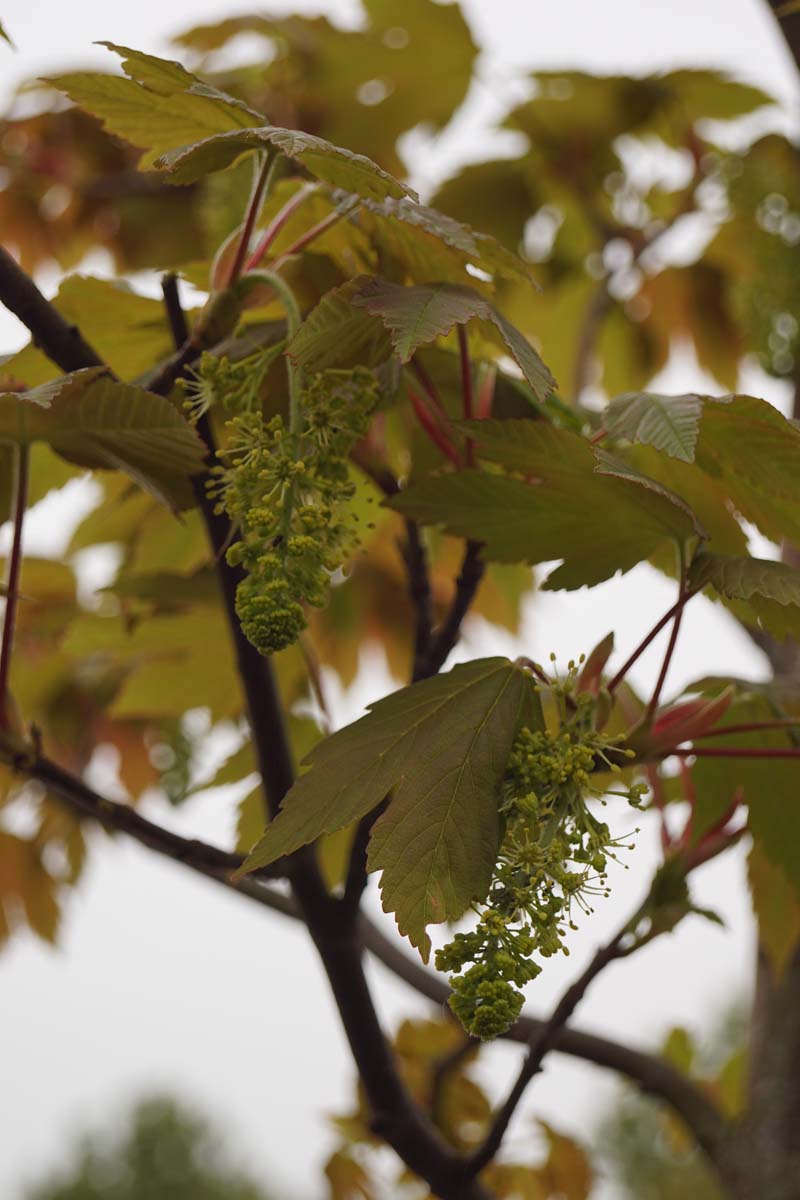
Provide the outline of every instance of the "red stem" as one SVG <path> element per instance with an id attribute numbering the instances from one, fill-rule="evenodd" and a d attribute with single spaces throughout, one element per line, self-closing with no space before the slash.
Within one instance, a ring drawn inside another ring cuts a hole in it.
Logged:
<path id="1" fill-rule="evenodd" d="M 417 377 L 430 401 L 437 411 L 445 420 L 449 419 L 446 411 L 442 403 L 435 385 L 429 374 L 415 355 L 411 360 L 411 367 Z"/>
<path id="2" fill-rule="evenodd" d="M 704 732 L 693 736 L 693 740 L 705 739 L 719 736 L 791 728 L 800 728 L 800 720 L 787 718 L 757 722 L 734 724 Z"/>
<path id="3" fill-rule="evenodd" d="M 649 721 L 656 711 L 676 645 L 680 629 L 685 604 L 684 597 L 684 573 L 682 569 L 681 580 L 677 609 L 665 654 L 655 688 L 645 713 L 645 721 Z"/>
<path id="4" fill-rule="evenodd" d="M 463 414 L 466 421 L 474 418 L 474 397 L 473 392 L 472 369 L 465 326 L 460 324 L 457 329 L 460 362 Z M 466 461 L 468 466 L 474 465 L 474 443 L 471 438 L 467 438 L 465 448 Z"/>
<path id="5" fill-rule="evenodd" d="M 285 250 L 272 264 L 272 269 L 276 269 L 280 266 L 290 257 L 304 248 L 311 242 L 345 217 L 351 210 L 346 211 L 333 211 L 309 229 Z"/>
<path id="6" fill-rule="evenodd" d="M 674 748 L 657 756 L 663 759 L 675 756 L 682 758 L 697 757 L 719 758 L 778 759 L 800 759 L 800 747 L 796 748 L 782 747 L 747 748 L 737 747 L 726 748 L 718 747 L 691 747 L 687 748 Z"/>
<path id="7" fill-rule="evenodd" d="M 27 445 L 18 445 L 16 456 L 16 473 L 14 489 L 13 535 L 8 567 L 6 603 L 3 622 L 2 639 L 0 646 L 0 728 L 9 729 L 11 725 L 8 700 L 8 687 L 19 595 L 19 583 L 22 560 L 22 537 L 24 517 L 27 504 L 29 469 L 29 449 Z"/>
<path id="8" fill-rule="evenodd" d="M 451 460 L 456 466 L 460 467 L 461 463 L 459 455 L 455 447 L 440 426 L 436 423 L 420 397 L 408 386 L 408 394 L 418 420 L 424 431 L 445 456 Z"/>
<path id="9" fill-rule="evenodd" d="M 257 176 L 250 198 L 244 224 L 234 260 L 231 265 L 227 286 L 232 286 L 240 276 L 244 262 L 252 232 L 260 210 L 265 189 L 273 164 L 269 159 L 265 159 Z"/>
<path id="10" fill-rule="evenodd" d="M 317 184 L 307 184 L 302 186 L 298 190 L 279 211 L 268 225 L 253 252 L 247 260 L 244 266 L 245 273 L 257 267 L 281 230 L 293 214 L 307 198 L 317 190 Z"/>
<path id="11" fill-rule="evenodd" d="M 485 373 L 481 382 L 477 399 L 475 415 L 477 419 L 488 419 L 491 415 L 493 406 L 496 378 L 496 371 L 494 367 L 490 367 Z"/>
<path id="12" fill-rule="evenodd" d="M 669 622 L 685 605 L 696 591 L 686 591 L 679 599 L 664 615 L 649 632 L 629 657 L 608 685 L 608 691 L 613 693 L 630 669 L 655 638 Z"/>

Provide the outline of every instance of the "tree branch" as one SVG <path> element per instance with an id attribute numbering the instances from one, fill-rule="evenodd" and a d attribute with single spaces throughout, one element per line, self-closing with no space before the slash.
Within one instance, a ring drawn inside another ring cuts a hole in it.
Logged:
<path id="1" fill-rule="evenodd" d="M 413 682 L 426 676 L 426 661 L 430 651 L 433 627 L 433 608 L 427 556 L 417 523 L 408 519 L 405 523 L 406 541 L 401 547 L 402 556 L 406 566 L 409 593 L 415 616 L 415 625 L 412 676 Z"/>
<path id="2" fill-rule="evenodd" d="M 150 821 L 128 805 L 113 801 L 99 794 L 82 780 L 43 755 L 36 753 L 29 760 L 21 754 L 14 765 L 16 770 L 39 782 L 76 813 L 93 819 L 110 831 L 124 832 L 140 843 L 157 853 L 202 873 L 219 875 L 232 873 L 240 867 L 243 861 L 242 855 L 225 851 L 201 841 L 185 838 Z M 284 869 L 276 863 L 256 873 L 261 878 L 280 878 Z"/>
<path id="3" fill-rule="evenodd" d="M 22 270 L 6 249 L 0 246 L 0 302 L 19 319 L 31 334 L 35 345 L 66 373 L 87 367 L 104 365 L 103 360 L 82 336 L 76 326 L 69 323 L 43 295 L 32 279 Z"/>
<path id="4" fill-rule="evenodd" d="M 177 277 L 173 271 L 162 277 L 161 285 L 165 308 L 172 337 L 176 347 L 182 347 L 189 338 L 189 330 L 184 311 L 180 302 Z"/>
<path id="5" fill-rule="evenodd" d="M 782 16 L 780 11 L 786 7 L 785 0 L 766 0 L 778 23 L 781 33 L 799 72 L 800 70 L 800 12 Z"/>
<path id="6" fill-rule="evenodd" d="M 414 678 L 424 678 L 437 673 L 441 668 L 457 641 L 460 633 L 462 623 L 473 601 L 486 569 L 486 564 L 481 555 L 482 543 L 471 540 L 467 542 L 452 604 L 444 620 L 432 639 L 430 650 L 422 667 L 422 672 Z"/>
<path id="7" fill-rule="evenodd" d="M 2 638 L 0 642 L 0 728 L 7 729 L 11 726 L 11 706 L 9 694 L 9 685 L 19 594 L 19 585 L 22 560 L 22 535 L 28 495 L 29 467 L 29 448 L 26 443 L 14 447 L 15 466 L 12 546 L 9 552 L 5 610 L 3 615 Z"/>
<path id="8" fill-rule="evenodd" d="M 596 952 L 586 969 L 565 992 L 548 1020 L 544 1022 L 531 1041 L 528 1054 L 507 1099 L 499 1111 L 483 1144 L 470 1159 L 468 1168 L 471 1174 L 476 1175 L 493 1160 L 498 1151 L 516 1109 L 532 1079 L 540 1072 L 544 1059 L 550 1050 L 555 1048 L 561 1033 L 591 984 L 606 966 L 625 953 L 621 948 L 623 941 L 630 930 L 632 922 L 627 922 L 614 937 Z"/>
<path id="9" fill-rule="evenodd" d="M 624 1075 L 644 1092 L 668 1104 L 685 1123 L 710 1159 L 715 1162 L 725 1133 L 725 1122 L 717 1108 L 695 1085 L 689 1078 L 659 1057 L 629 1047 L 599 1036 L 568 1028 L 557 1031 L 554 1050 Z M 388 970 L 440 1008 L 446 1007 L 451 989 L 444 979 L 404 952 L 400 946 L 362 915 L 360 928 L 363 944 Z M 530 1045 L 543 1032 L 546 1021 L 523 1015 L 505 1035 L 506 1039 Z"/>

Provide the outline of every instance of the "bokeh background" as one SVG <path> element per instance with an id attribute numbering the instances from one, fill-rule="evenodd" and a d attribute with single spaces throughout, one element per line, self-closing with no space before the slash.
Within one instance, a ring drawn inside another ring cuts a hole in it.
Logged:
<path id="1" fill-rule="evenodd" d="M 59 947 L 52 949 L 24 933 L 0 957 L 0 1194 L 21 1200 L 29 1182 L 60 1161 L 71 1135 L 91 1124 L 114 1122 L 136 1096 L 160 1090 L 185 1098 L 216 1119 L 237 1159 L 282 1198 L 323 1196 L 320 1167 L 335 1140 L 326 1115 L 349 1106 L 354 1076 L 321 970 L 307 938 L 276 915 L 264 914 L 120 838 L 103 844 L 70 901 Z M 683 66 L 715 67 L 771 92 L 779 105 L 757 119 L 763 128 L 798 131 L 798 79 L 772 18 L 760 0 L 672 0 L 667 4 L 596 0 L 462 0 L 480 54 L 475 83 L 456 118 L 441 136 L 414 130 L 400 144 L 413 184 L 425 197 L 462 163 L 513 152 L 513 134 L 491 132 L 492 121 L 529 93 L 528 71 L 557 68 L 637 74 Z M 725 916 L 724 932 L 689 919 L 676 933 L 602 976 L 581 1010 L 580 1025 L 644 1045 L 654 1044 L 676 1023 L 702 1030 L 747 993 L 755 940 L 740 852 L 698 873 L 697 898 Z M 0 47 L 2 104 L 26 112 L 37 100 L 15 90 L 29 78 L 67 69 L 109 66 L 107 52 L 91 44 L 99 38 L 170 56 L 170 34 L 244 10 L 241 0 L 57 4 L 9 0 L 0 14 L 17 52 Z M 591 592 L 539 594 L 528 603 L 519 640 L 473 623 L 458 656 L 496 652 L 567 658 L 594 644 L 614 625 L 631 645 L 672 601 L 672 586 L 651 568 L 644 566 Z M 614 1082 L 597 1070 L 554 1055 L 511 1129 L 515 1147 L 532 1138 L 531 1115 L 539 1115 L 584 1138 L 613 1100 Z M 725 615 L 701 598 L 688 611 L 670 679 L 671 691 L 700 674 L 730 672 L 765 679 L 767 666 L 753 645 Z M 625 877 L 577 938 L 571 960 L 553 964 L 530 990 L 530 1011 L 544 1013 L 595 944 L 629 907 L 656 858 L 648 829 Z M 230 845 L 234 816 L 219 790 L 175 812 L 153 796 L 144 811 L 182 831 Z M 89 503 L 79 484 L 58 499 L 40 504 L 28 529 L 28 549 L 58 554 Z M 335 691 L 337 720 L 343 724 L 392 685 L 383 659 L 369 655 L 347 695 Z M 429 1012 L 423 1001 L 379 968 L 372 967 L 383 1019 L 391 1028 L 405 1016 Z M 676 353 L 653 390 L 681 391 L 714 388 L 688 355 Z M 269 12 L 323 12 L 345 26 L 360 22 L 359 4 L 345 0 L 316 4 L 274 2 Z M 787 409 L 788 386 L 748 364 L 740 387 Z M 483 1071 L 490 1091 L 499 1091 L 514 1071 L 518 1050 L 500 1045 L 487 1056 Z M 14 319 L 0 312 L 0 352 L 12 351 L 28 340 Z M 657 670 L 659 645 L 638 663 L 633 681 L 644 686 Z M 108 256 L 96 252 L 82 268 L 96 274 L 114 275 Z M 676 262 L 693 254 L 691 228 L 670 248 Z M 39 279 L 48 294 L 56 289 L 59 272 L 45 265 Z M 103 582 L 104 563 L 87 562 L 87 586 Z M 157 279 L 142 276 L 135 287 L 157 295 Z M 617 1194 L 608 1180 L 598 1186 L 597 1197 Z M 752 120 L 740 136 L 753 137 Z"/>

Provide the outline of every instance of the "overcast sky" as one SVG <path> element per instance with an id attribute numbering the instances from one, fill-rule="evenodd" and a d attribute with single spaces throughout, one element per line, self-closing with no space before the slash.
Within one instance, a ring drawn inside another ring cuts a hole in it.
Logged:
<path id="1" fill-rule="evenodd" d="M 58 1159 L 68 1132 L 115 1113 L 133 1096 L 159 1086 L 184 1095 L 221 1118 L 246 1162 L 300 1197 L 322 1196 L 319 1166 L 329 1142 L 324 1115 L 350 1106 L 352 1071 L 323 977 L 303 932 L 125 841 L 104 841 L 70 905 L 62 943 L 56 952 L 23 935 L 0 960 L 0 1064 L 0 1195 L 21 1199 L 23 1181 Z M 514 89 L 513 71 L 557 66 L 633 72 L 693 65 L 721 67 L 773 91 L 794 121 L 799 89 L 791 62 L 761 0 L 565 0 L 466 0 L 465 9 L 484 54 L 480 83 L 450 137 L 422 148 L 422 178 L 475 151 L 476 129 Z M 721 910 L 729 925 L 724 933 L 697 920 L 602 977 L 581 1010 L 579 1024 L 645 1044 L 676 1022 L 694 1025 L 741 993 L 749 978 L 753 933 L 744 887 L 741 856 L 731 856 L 698 874 L 698 901 Z M 102 38 L 163 54 L 170 31 L 247 10 L 243 0 L 60 4 L 12 0 L 2 6 L 2 21 L 19 48 L 16 56 L 1 48 L 5 94 L 23 77 L 88 63 L 106 65 L 107 55 L 90 44 Z M 623 645 L 631 646 L 673 598 L 670 585 L 645 566 L 592 592 L 541 596 L 530 607 L 520 643 L 474 629 L 460 657 L 489 652 L 577 655 L 615 626 Z M 710 671 L 763 675 L 763 663 L 748 642 L 702 599 L 687 612 L 670 687 Z M 513 1148 L 523 1154 L 530 1138 L 530 1114 L 537 1113 L 583 1135 L 606 1085 L 600 1073 L 554 1056 L 513 1129 Z M 544 1013 L 599 940 L 632 907 L 656 858 L 648 834 L 625 872 L 616 873 L 614 893 L 577 937 L 570 961 L 550 964 L 530 990 L 530 1011 Z M 232 823 L 215 798 L 176 815 L 151 805 L 151 813 L 183 830 L 228 841 Z M 386 1024 L 427 1008 L 402 986 L 375 970 Z M 370 665 L 347 707 L 352 713 L 388 685 L 379 664 Z M 270 11 L 326 11 L 345 21 L 357 20 L 358 5 L 342 0 L 323 5 L 276 3 Z M 492 1087 L 499 1087 L 512 1071 L 519 1052 L 503 1046 L 489 1056 Z M 54 547 L 65 540 L 53 505 L 37 523 Z M 0 352 L 24 340 L 13 321 L 0 319 Z M 673 391 L 698 385 L 686 364 L 674 368 L 668 381 Z M 642 660 L 635 681 L 653 679 L 658 650 Z M 754 376 L 748 384 L 780 403 L 780 389 Z"/>

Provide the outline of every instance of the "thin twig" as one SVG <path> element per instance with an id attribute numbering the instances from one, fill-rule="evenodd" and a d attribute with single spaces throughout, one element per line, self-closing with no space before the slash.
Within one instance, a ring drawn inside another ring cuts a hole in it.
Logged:
<path id="1" fill-rule="evenodd" d="M 70 372 L 86 367 L 105 365 L 102 359 L 83 337 L 76 326 L 68 322 L 44 296 L 34 282 L 19 266 L 10 254 L 0 245 L 0 302 L 22 322 L 32 335 L 34 344 L 65 372 Z"/>
<path id="2" fill-rule="evenodd" d="M 401 549 L 406 568 L 409 592 L 415 616 L 415 626 L 412 677 L 412 682 L 424 676 L 426 660 L 430 650 L 433 626 L 433 608 L 427 554 L 416 521 L 405 521 L 406 540 Z"/>
<path id="3" fill-rule="evenodd" d="M 265 230 L 243 268 L 247 272 L 257 267 L 263 259 L 267 251 L 296 210 L 313 194 L 318 191 L 319 185 L 315 183 L 307 182 L 298 189 L 275 215 Z"/>
<path id="4" fill-rule="evenodd" d="M 608 690 L 612 694 L 623 680 L 635 663 L 665 626 L 673 619 L 678 611 L 695 595 L 697 591 L 685 591 L 680 598 L 662 617 L 650 630 L 635 649 L 607 686 Z"/>
<path id="5" fill-rule="evenodd" d="M 189 330 L 184 311 L 180 301 L 177 277 L 174 272 L 169 272 L 162 277 L 161 283 L 163 299 L 171 334 L 176 348 L 182 347 L 189 337 Z"/>
<path id="6" fill-rule="evenodd" d="M 29 760 L 23 755 L 15 763 L 16 770 L 39 782 L 77 813 L 93 819 L 109 831 L 122 832 L 157 853 L 202 873 L 227 876 L 241 867 L 244 856 L 223 850 L 195 839 L 187 839 L 150 821 L 129 805 L 119 803 L 101 795 L 83 781 L 42 754 L 33 754 Z M 280 878 L 285 874 L 286 860 L 254 873 L 251 878 Z"/>
<path id="7" fill-rule="evenodd" d="M 357 916 L 359 905 L 368 880 L 367 867 L 367 850 L 373 827 L 385 810 L 389 801 L 388 796 L 374 809 L 369 812 L 359 821 L 354 838 L 349 859 L 344 891 L 341 902 L 343 910 L 353 918 Z"/>
<path id="8" fill-rule="evenodd" d="M 459 324 L 457 328 L 461 378 L 463 415 L 466 420 L 471 420 L 474 416 L 474 401 L 472 371 L 467 335 L 465 325 Z M 474 441 L 470 438 L 466 438 L 465 456 L 468 467 L 474 465 Z"/>
<path id="9" fill-rule="evenodd" d="M 692 735 L 694 741 L 722 736 L 765 731 L 779 731 L 783 729 L 800 728 L 800 719 L 786 718 L 730 725 L 710 730 L 703 733 Z"/>
<path id="10" fill-rule="evenodd" d="M 753 748 L 731 747 L 697 747 L 693 746 L 686 748 L 674 748 L 657 755 L 662 760 L 673 756 L 687 758 L 696 757 L 700 758 L 785 759 L 800 759 L 800 747 L 771 747 Z"/>
<path id="11" fill-rule="evenodd" d="M 421 678 L 438 672 L 457 642 L 463 621 L 473 601 L 486 569 L 486 564 L 482 556 L 482 543 L 470 540 L 466 544 L 464 555 L 452 603 L 439 629 L 435 632 Z"/>
<path id="12" fill-rule="evenodd" d="M 662 664 L 655 687 L 645 712 L 644 718 L 646 722 L 651 720 L 658 707 L 660 698 L 679 635 L 685 604 L 684 596 L 686 592 L 685 573 L 685 567 L 681 553 L 681 560 L 679 593 L 676 611 L 670 635 Z"/>
<path id="13" fill-rule="evenodd" d="M 15 447 L 15 477 L 13 487 L 14 506 L 12 543 L 8 561 L 5 608 L 3 619 L 2 639 L 0 643 L 0 728 L 7 729 L 12 725 L 9 698 L 9 682 L 19 595 L 19 585 L 22 562 L 22 537 L 24 520 L 27 504 L 29 473 L 29 448 L 27 444 L 20 444 Z"/>
<path id="14" fill-rule="evenodd" d="M 441 453 L 458 467 L 462 466 L 460 456 L 453 442 L 421 398 L 411 387 L 407 385 L 407 392 L 416 416 L 423 430 Z"/>
<path id="15" fill-rule="evenodd" d="M 226 285 L 231 287 L 238 279 L 242 271 L 254 227 L 260 213 L 263 200 L 275 175 L 278 164 L 283 157 L 276 153 L 271 159 L 266 158 L 260 166 L 256 175 L 235 256 L 232 262 Z"/>
<path id="16" fill-rule="evenodd" d="M 442 402 L 436 385 L 416 354 L 411 359 L 410 366 L 423 388 L 427 396 L 436 410 L 444 420 L 449 420 L 447 412 Z"/>
<path id="17" fill-rule="evenodd" d="M 332 212 L 302 234 L 273 261 L 272 268 L 277 269 L 281 266 L 291 257 L 305 248 L 351 213 L 356 206 L 357 200 L 350 207 Z"/>
<path id="18" fill-rule="evenodd" d="M 621 945 L 631 928 L 633 922 L 627 922 L 614 937 L 596 952 L 588 966 L 563 995 L 550 1017 L 542 1026 L 531 1043 L 528 1054 L 507 1099 L 497 1114 L 485 1141 L 469 1160 L 469 1173 L 476 1176 L 496 1155 L 512 1117 L 529 1083 L 540 1070 L 545 1056 L 558 1044 L 558 1037 L 594 980 L 605 967 L 623 954 Z"/>

